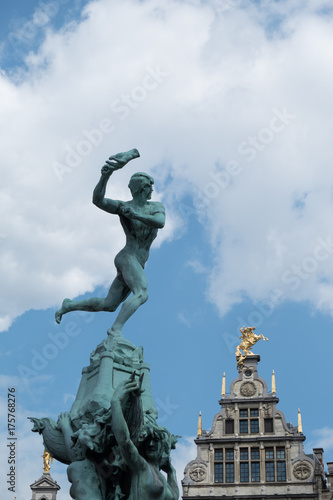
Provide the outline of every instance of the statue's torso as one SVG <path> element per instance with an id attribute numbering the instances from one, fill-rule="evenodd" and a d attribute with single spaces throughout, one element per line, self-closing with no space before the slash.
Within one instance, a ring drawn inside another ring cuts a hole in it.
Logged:
<path id="1" fill-rule="evenodd" d="M 126 245 L 121 252 L 129 252 L 137 257 L 143 267 L 148 259 L 150 247 L 157 235 L 158 229 L 136 219 L 131 219 L 121 215 L 119 215 L 122 226 L 126 236 Z M 148 202 L 142 207 L 135 207 L 135 211 L 144 216 L 151 216 L 162 211 L 162 205 L 157 202 Z M 123 203 L 126 206 L 132 206 L 132 201 Z"/>
<path id="2" fill-rule="evenodd" d="M 174 496 L 164 476 L 152 466 L 146 462 L 146 466 L 142 469 L 138 471 L 132 472 L 131 491 L 128 500 L 174 500 Z"/>

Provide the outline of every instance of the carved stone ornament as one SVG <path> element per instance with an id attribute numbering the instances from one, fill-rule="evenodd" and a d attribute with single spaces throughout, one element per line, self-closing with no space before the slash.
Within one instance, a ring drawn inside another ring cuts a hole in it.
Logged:
<path id="1" fill-rule="evenodd" d="M 195 482 L 200 482 L 204 480 L 205 480 L 207 473 L 207 469 L 205 465 L 201 464 L 195 464 L 190 468 L 189 475 L 190 479 Z"/>
<path id="2" fill-rule="evenodd" d="M 256 387 L 254 383 L 250 381 L 246 382 L 245 382 L 241 385 L 240 390 L 241 395 L 245 397 L 250 397 L 255 395 L 257 391 Z"/>
<path id="3" fill-rule="evenodd" d="M 272 411 L 272 405 L 268 404 L 264 404 L 263 407 L 265 417 L 272 417 L 273 412 Z"/>
<path id="4" fill-rule="evenodd" d="M 234 416 L 234 406 L 232 405 L 226 405 L 225 410 L 227 419 L 228 418 L 230 418 Z"/>
<path id="5" fill-rule="evenodd" d="M 306 480 L 307 479 L 311 476 L 312 472 L 312 468 L 310 464 L 309 463 L 302 461 L 298 461 L 300 462 L 297 462 L 295 466 L 294 465 L 293 473 L 296 479 L 302 480 Z"/>

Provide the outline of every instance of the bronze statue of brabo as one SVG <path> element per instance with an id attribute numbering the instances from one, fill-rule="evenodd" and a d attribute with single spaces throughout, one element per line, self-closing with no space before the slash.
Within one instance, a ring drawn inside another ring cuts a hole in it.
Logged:
<path id="1" fill-rule="evenodd" d="M 128 186 L 132 195 L 132 200 L 128 201 L 113 200 L 105 197 L 106 187 L 109 180 L 114 171 L 124 167 L 128 161 L 140 156 L 138 150 L 134 149 L 128 152 L 111 156 L 101 170 L 101 177 L 93 192 L 93 203 L 99 208 L 109 213 L 118 215 L 126 237 L 125 247 L 117 254 L 114 261 L 118 274 L 112 283 L 106 298 L 96 297 L 79 301 L 75 301 L 65 298 L 61 307 L 55 314 L 56 322 L 60 323 L 63 315 L 72 311 L 115 311 L 122 302 L 123 304 L 119 313 L 108 334 L 116 337 L 122 335 L 122 328 L 125 323 L 142 304 L 148 300 L 147 280 L 144 271 L 144 267 L 148 259 L 151 245 L 157 235 L 158 229 L 163 228 L 165 223 L 165 210 L 162 203 L 150 201 L 153 189 L 154 179 L 146 173 L 138 172 L 132 175 Z"/>

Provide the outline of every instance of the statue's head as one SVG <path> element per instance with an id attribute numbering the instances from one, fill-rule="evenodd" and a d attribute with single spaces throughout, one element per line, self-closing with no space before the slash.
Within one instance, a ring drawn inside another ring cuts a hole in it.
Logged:
<path id="1" fill-rule="evenodd" d="M 141 172 L 136 173 L 131 176 L 128 186 L 131 192 L 133 197 L 134 197 L 146 189 L 147 189 L 147 194 L 151 196 L 152 188 L 152 187 L 154 183 L 154 179 L 149 175 L 145 173 Z"/>
<path id="2" fill-rule="evenodd" d="M 156 433 L 155 433 L 147 436 L 147 437 L 144 441 L 140 447 L 141 452 L 148 462 L 153 463 L 160 463 L 162 459 L 163 451 L 163 443 L 161 437 Z"/>
<path id="3" fill-rule="evenodd" d="M 154 425 L 146 424 L 140 434 L 138 447 L 140 452 L 149 463 L 156 463 L 161 467 L 164 463 L 169 461 L 169 458 L 171 449 L 175 448 L 175 444 L 177 440 L 177 437 L 170 433 L 165 427 Z"/>

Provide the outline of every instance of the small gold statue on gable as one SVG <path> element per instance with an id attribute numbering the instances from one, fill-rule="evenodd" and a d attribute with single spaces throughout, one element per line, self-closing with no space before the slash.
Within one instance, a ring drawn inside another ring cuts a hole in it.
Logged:
<path id="1" fill-rule="evenodd" d="M 254 354 L 250 351 L 256 343 L 261 339 L 265 341 L 269 340 L 262 335 L 258 335 L 254 333 L 255 327 L 243 327 L 239 331 L 243 334 L 239 338 L 241 339 L 241 343 L 237 347 L 236 351 L 237 365 L 238 370 L 240 373 L 244 365 L 244 361 L 246 357 Z M 243 351 L 243 354 L 240 352 Z"/>

